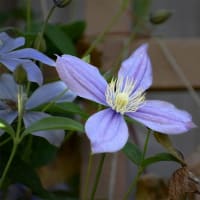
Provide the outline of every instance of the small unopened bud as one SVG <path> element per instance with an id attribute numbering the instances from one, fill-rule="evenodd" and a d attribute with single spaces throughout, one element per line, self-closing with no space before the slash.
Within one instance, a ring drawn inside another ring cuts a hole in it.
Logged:
<path id="1" fill-rule="evenodd" d="M 44 38 L 44 37 L 41 36 L 41 33 L 39 33 L 36 37 L 34 42 L 33 45 L 34 48 L 42 52 L 45 52 L 46 50 L 46 42 Z"/>
<path id="2" fill-rule="evenodd" d="M 159 10 L 154 13 L 150 15 L 150 22 L 153 24 L 161 24 L 165 22 L 171 17 L 172 13 L 172 11 L 166 10 Z"/>
<path id="3" fill-rule="evenodd" d="M 23 67 L 20 65 L 14 70 L 13 74 L 14 78 L 14 79 L 18 85 L 19 84 L 22 85 L 26 83 L 27 81 L 27 74 Z"/>
<path id="4" fill-rule="evenodd" d="M 53 0 L 54 4 L 58 7 L 61 8 L 65 7 L 69 4 L 70 4 L 72 0 Z"/>

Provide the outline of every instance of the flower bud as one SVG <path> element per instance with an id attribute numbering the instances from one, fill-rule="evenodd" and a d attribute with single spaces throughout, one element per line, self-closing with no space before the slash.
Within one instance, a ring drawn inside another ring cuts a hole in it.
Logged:
<path id="1" fill-rule="evenodd" d="M 42 52 L 45 52 L 46 50 L 46 42 L 44 38 L 44 37 L 41 36 L 41 33 L 40 33 L 36 36 L 33 46 L 34 48 Z"/>
<path id="2" fill-rule="evenodd" d="M 19 84 L 22 85 L 26 83 L 27 81 L 27 74 L 23 67 L 20 65 L 14 70 L 13 75 L 14 79 L 18 85 Z"/>
<path id="3" fill-rule="evenodd" d="M 150 15 L 150 22 L 153 24 L 161 24 L 165 22 L 171 17 L 172 13 L 171 11 L 167 10 L 159 10 L 154 13 Z"/>
<path id="4" fill-rule="evenodd" d="M 61 8 L 65 7 L 69 4 L 70 4 L 72 0 L 53 0 L 54 4 L 58 7 Z"/>

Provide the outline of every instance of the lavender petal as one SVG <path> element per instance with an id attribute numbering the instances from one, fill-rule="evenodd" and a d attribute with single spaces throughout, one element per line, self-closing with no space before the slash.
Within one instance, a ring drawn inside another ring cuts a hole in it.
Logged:
<path id="1" fill-rule="evenodd" d="M 26 104 L 26 109 L 31 109 L 43 104 L 54 100 L 56 102 L 68 102 L 74 100 L 74 99 L 76 96 L 75 94 L 68 90 L 68 88 L 64 82 L 60 81 L 57 81 L 52 83 L 46 84 L 40 87 L 37 90 L 36 89 L 28 100 Z M 62 96 L 60 96 L 61 95 L 62 93 Z M 60 97 L 59 99 L 59 95 Z"/>
<path id="2" fill-rule="evenodd" d="M 31 59 L 39 61 L 45 64 L 50 66 L 54 66 L 55 68 L 55 61 L 54 61 L 42 53 L 34 49 L 30 48 L 25 48 L 23 49 L 18 50 L 8 53 L 7 55 L 12 58 L 15 59 Z"/>
<path id="3" fill-rule="evenodd" d="M 67 84 L 69 88 L 79 96 L 99 103 L 106 105 L 105 94 L 107 83 L 103 77 L 99 72 L 98 69 L 80 59 L 73 56 L 68 55 L 64 55 L 62 56 L 57 58 L 56 64 L 56 68 L 59 75 L 61 79 L 62 80 Z"/>
<path id="4" fill-rule="evenodd" d="M 146 101 L 144 105 L 135 112 L 126 113 L 126 115 L 145 125 L 146 126 L 151 129 L 165 134 L 180 134 L 186 132 L 192 128 L 196 127 L 194 123 L 192 122 L 192 118 L 190 114 L 185 111 L 177 109 L 175 106 L 167 102 L 161 101 L 152 100 L 150 101 Z"/>
<path id="5" fill-rule="evenodd" d="M 34 82 L 39 84 L 40 86 L 43 82 L 43 76 L 41 71 L 37 65 L 35 63 L 28 60 L 27 61 L 27 62 L 22 63 L 22 65 L 27 74 L 28 79 L 30 82 Z"/>
<path id="6" fill-rule="evenodd" d="M 0 34 L 0 54 L 8 52 L 13 50 L 24 45 L 25 43 L 25 39 L 23 37 L 11 38 L 7 33 L 3 32 L 1 33 Z"/>
<path id="7" fill-rule="evenodd" d="M 0 63 L 1 63 L 11 71 L 13 72 L 16 68 L 18 66 L 24 62 L 25 62 L 25 61 L 18 59 L 14 59 L 10 58 L 6 55 L 2 58 L 0 58 Z"/>
<path id="8" fill-rule="evenodd" d="M 6 110 L 0 110 L 0 119 L 3 119 L 5 121 L 9 124 L 11 124 L 16 118 L 18 113 L 16 112 L 18 111 Z M 0 137 L 4 132 L 1 128 L 0 131 Z"/>
<path id="9" fill-rule="evenodd" d="M 86 133 L 91 143 L 92 149 L 92 153 L 114 152 L 118 151 L 123 148 L 126 143 L 128 139 L 128 129 L 126 124 L 122 116 L 111 109 L 110 108 L 101 111 L 91 116 L 87 121 L 85 127 Z"/>
<path id="10" fill-rule="evenodd" d="M 5 74 L 7 73 L 0 75 L 0 99 L 5 100 L 11 100 L 15 102 L 17 101 L 17 85 L 13 78 L 10 74 Z"/>
<path id="11" fill-rule="evenodd" d="M 118 76 L 121 77 L 128 77 L 134 80 L 135 84 L 135 90 L 141 89 L 140 90 L 144 91 L 150 87 L 152 83 L 152 74 L 151 63 L 149 57 L 147 53 L 147 48 L 148 48 L 147 44 L 145 44 L 136 49 L 136 50 L 130 57 L 123 61 L 120 69 L 118 73 Z"/>

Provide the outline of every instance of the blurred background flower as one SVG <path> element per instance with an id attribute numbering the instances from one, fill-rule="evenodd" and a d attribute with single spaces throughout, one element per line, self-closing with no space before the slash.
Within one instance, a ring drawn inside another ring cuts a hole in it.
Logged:
<path id="1" fill-rule="evenodd" d="M 43 81 L 43 78 L 42 73 L 34 61 L 39 61 L 47 65 L 51 66 L 55 66 L 55 65 L 54 61 L 47 57 L 47 56 L 32 48 L 26 48 L 15 50 L 18 48 L 24 45 L 25 43 L 25 38 L 21 37 L 16 38 L 12 38 L 7 34 L 4 32 L 0 34 L 0 63 L 7 67 L 9 70 L 13 72 L 18 66 L 22 66 L 26 72 L 29 81 L 39 83 L 37 84 L 41 85 Z"/>
<path id="2" fill-rule="evenodd" d="M 24 123 L 25 127 L 29 126 L 33 123 L 43 118 L 50 116 L 50 115 L 44 112 L 32 111 L 35 108 L 46 103 L 57 102 L 69 102 L 73 101 L 77 96 L 69 90 L 65 83 L 61 81 L 55 82 L 43 85 L 34 91 L 30 97 L 27 97 L 25 92 L 24 97 L 25 106 L 23 116 Z M 1 90 L 0 97 L 0 118 L 6 121 L 10 124 L 17 118 L 17 93 L 18 95 L 17 85 L 13 78 L 10 74 L 2 74 L 0 77 L 0 92 Z M 49 141 L 53 145 L 60 146 L 64 138 L 64 130 L 49 130 L 45 131 L 34 132 L 31 134 L 42 137 Z M 3 134 L 3 131 L 0 131 L 1 135 Z"/>

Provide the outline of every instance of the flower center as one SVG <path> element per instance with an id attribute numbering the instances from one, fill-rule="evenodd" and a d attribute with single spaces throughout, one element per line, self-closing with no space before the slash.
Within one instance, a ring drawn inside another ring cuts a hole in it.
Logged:
<path id="1" fill-rule="evenodd" d="M 118 79 L 112 79 L 110 83 L 107 87 L 106 93 L 105 94 L 108 105 L 117 112 L 123 114 L 126 112 L 134 112 L 143 104 L 145 100 L 145 96 L 141 89 L 140 90 L 134 91 L 135 85 L 133 81 L 129 78 L 124 79 L 123 77 L 119 77 Z"/>
<path id="2" fill-rule="evenodd" d="M 123 92 L 122 93 L 118 93 L 115 98 L 116 110 L 117 112 L 121 112 L 119 111 L 126 107 L 129 101 L 129 98 L 127 94 Z"/>
<path id="3" fill-rule="evenodd" d="M 14 101 L 7 99 L 3 99 L 5 100 L 0 100 L 6 103 L 8 107 L 12 110 L 17 110 L 17 103 Z"/>

